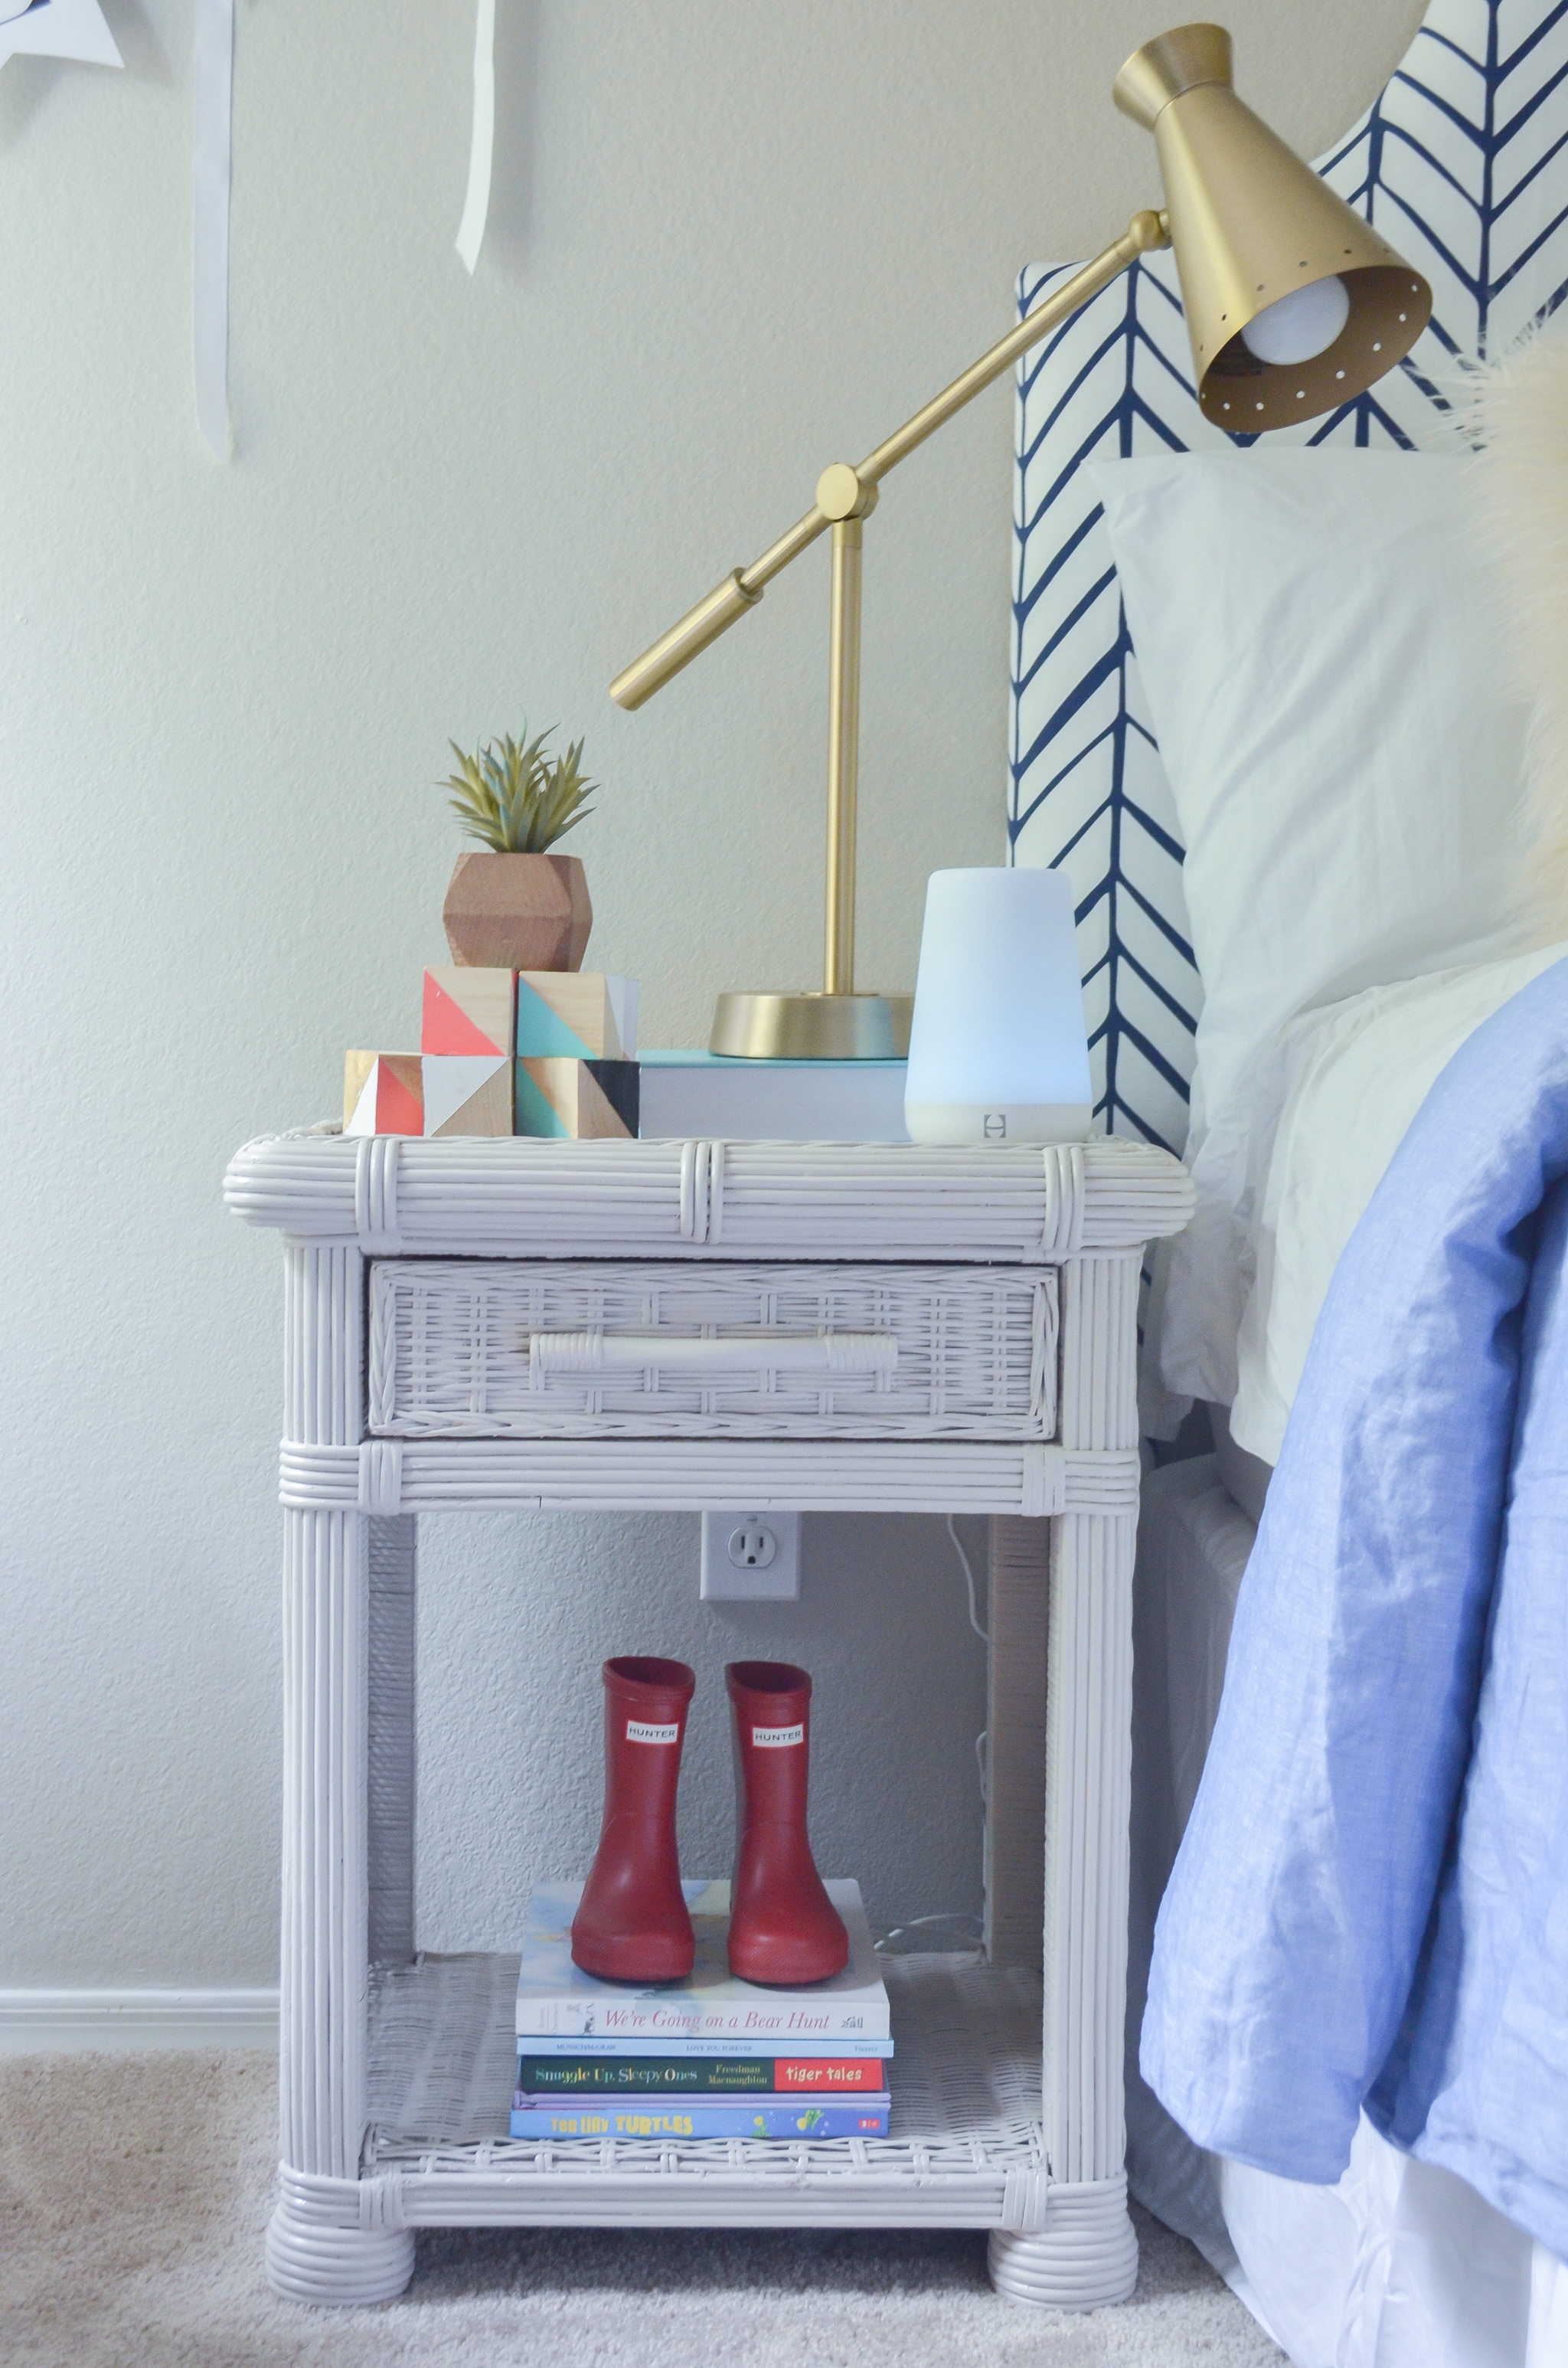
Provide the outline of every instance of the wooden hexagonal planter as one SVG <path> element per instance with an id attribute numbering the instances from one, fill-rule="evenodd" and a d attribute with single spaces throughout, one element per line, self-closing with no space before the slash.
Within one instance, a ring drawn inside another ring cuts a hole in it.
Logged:
<path id="1" fill-rule="evenodd" d="M 453 960 L 461 966 L 575 972 L 581 967 L 592 927 L 592 906 L 582 860 L 571 855 L 465 852 L 458 857 L 443 905 L 443 920 Z"/>

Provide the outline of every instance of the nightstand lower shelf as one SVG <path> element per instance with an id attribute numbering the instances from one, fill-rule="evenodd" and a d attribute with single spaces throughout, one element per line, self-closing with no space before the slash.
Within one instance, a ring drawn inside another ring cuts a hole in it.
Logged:
<path id="1" fill-rule="evenodd" d="M 312 2176 L 283 2166 L 267 2248 L 276 2287 L 302 2300 L 374 2302 L 400 2294 L 412 2273 L 416 2226 L 936 2226 L 988 2229 L 991 2277 L 1004 2295 L 1035 2304 L 1081 2308 L 1085 2295 L 1125 2295 L 1138 2262 L 1122 2174 L 1073 2184 L 1050 2181 L 1040 2117 L 1040 1978 L 964 1956 L 892 1960 L 887 1968 L 896 2046 L 891 2135 L 825 2142 L 513 2141 L 503 2134 L 514 2050 L 515 1956 L 427 1957 L 373 1979 L 367 2089 L 374 2115 L 357 2180 Z"/>
<path id="2" fill-rule="evenodd" d="M 432 1957 L 374 1979 L 368 2088 L 374 2119 L 362 2166 L 366 2180 L 397 2181 L 402 2225 L 934 2226 L 1020 2229 L 1040 2225 L 1047 2194 L 1040 2111 L 1040 1978 L 1028 1971 L 990 1967 L 971 1956 L 925 1955 L 887 1962 L 895 2044 L 890 2135 L 825 2141 L 512 2140 L 505 2133 L 514 2060 L 515 1956 Z"/>

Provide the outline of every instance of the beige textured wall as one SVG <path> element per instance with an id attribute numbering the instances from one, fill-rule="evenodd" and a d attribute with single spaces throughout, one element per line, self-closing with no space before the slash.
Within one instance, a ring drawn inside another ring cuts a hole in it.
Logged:
<path id="1" fill-rule="evenodd" d="M 824 461 L 857 456 L 1008 323 L 1017 266 L 1098 245 L 1155 188 L 1151 144 L 1108 107 L 1113 69 L 1163 12 L 1108 0 L 501 0 L 499 156 L 492 234 L 472 283 L 451 250 L 466 171 L 472 0 L 252 0 L 239 11 L 233 256 L 233 465 L 214 466 L 195 437 L 189 383 L 190 9 L 186 0 L 106 0 L 129 71 L 14 61 L 0 74 L 0 776 L 5 803 L 5 1521 L 0 1536 L 0 1983 L 264 1982 L 275 1956 L 278 1253 L 219 1213 L 222 1160 L 246 1134 L 331 1111 L 344 1043 L 407 1043 L 454 843 L 434 791 L 448 739 L 561 718 L 606 781 L 599 813 L 579 834 L 599 914 L 592 957 L 642 975 L 650 1042 L 699 1041 L 719 985 L 812 981 L 818 948 L 825 568 L 818 552 L 696 670 L 637 718 L 608 706 L 608 677 L 676 612 L 799 513 Z M 824 1692 L 824 1856 L 861 1872 L 888 1916 L 974 1902 L 981 1667 L 938 1524 L 812 1523 L 804 1604 L 773 1619 L 699 1611 L 692 1520 L 432 1523 L 426 1561 L 426 1939 L 504 1939 L 530 1872 L 579 1861 L 594 1829 L 593 1665 L 617 1645 L 688 1648 L 716 1720 L 719 1663 L 739 1642 L 806 1656 Z M 1010 417 L 1000 388 L 891 484 L 869 537 L 861 938 L 866 983 L 909 983 L 926 871 L 1000 853 L 1004 793 Z M 1420 13 L 1411 0 L 1233 0 L 1241 88 L 1309 152 L 1344 130 L 1399 56 Z M 690 1793 L 691 1849 L 722 1856 L 722 1760 L 704 1746 Z"/>

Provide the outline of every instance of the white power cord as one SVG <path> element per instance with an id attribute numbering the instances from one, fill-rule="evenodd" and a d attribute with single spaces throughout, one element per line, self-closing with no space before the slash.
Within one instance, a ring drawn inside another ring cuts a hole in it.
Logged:
<path id="1" fill-rule="evenodd" d="M 969 1556 L 957 1532 L 954 1517 L 950 1512 L 946 1518 L 947 1529 L 964 1572 L 967 1585 L 970 1625 L 981 1642 L 988 1645 L 990 1641 L 988 1631 L 980 1624 L 977 1610 L 975 1578 Z"/>
<path id="2" fill-rule="evenodd" d="M 892 1944 L 906 1934 L 937 1924 L 961 1924 L 971 1928 L 977 1943 L 983 1941 L 983 1917 L 971 1913 L 949 1913 L 922 1916 L 896 1928 L 873 1944 L 877 1952 L 905 1953 L 892 1949 Z M 982 1626 L 978 1615 L 975 1577 L 970 1558 L 957 1532 L 954 1517 L 949 1513 L 946 1518 L 947 1529 L 963 1570 L 967 1585 L 969 1622 L 978 1639 L 989 1645 L 989 1632 Z M 983 1805 L 988 1809 L 988 1733 L 983 1731 L 976 1738 L 974 1747 Z"/>
<path id="3" fill-rule="evenodd" d="M 920 1929 L 939 1924 L 962 1924 L 974 1928 L 977 1942 L 981 1936 L 982 1919 L 974 1913 L 948 1913 L 923 1916 L 893 1930 L 873 1944 L 877 1952 L 907 1953 L 891 1950 L 891 1944 L 903 1935 Z"/>

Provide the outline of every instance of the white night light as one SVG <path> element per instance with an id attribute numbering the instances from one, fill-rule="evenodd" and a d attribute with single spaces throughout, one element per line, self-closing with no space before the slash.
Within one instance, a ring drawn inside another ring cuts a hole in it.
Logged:
<path id="1" fill-rule="evenodd" d="M 1335 342 L 1349 317 L 1349 295 L 1341 278 L 1333 275 L 1290 292 L 1262 311 L 1241 332 L 1244 343 L 1257 359 L 1270 365 L 1291 365 L 1312 359 L 1327 350 Z"/>
<path id="2" fill-rule="evenodd" d="M 1085 1139 L 1091 1127 L 1091 1087 L 1072 885 L 1061 871 L 1029 868 L 980 868 L 936 871 L 929 879 L 915 998 L 905 1091 L 905 1121 L 912 1140 L 926 1144 L 1039 1144 Z"/>

